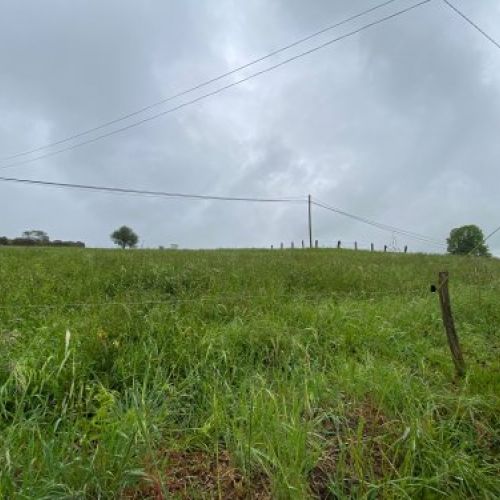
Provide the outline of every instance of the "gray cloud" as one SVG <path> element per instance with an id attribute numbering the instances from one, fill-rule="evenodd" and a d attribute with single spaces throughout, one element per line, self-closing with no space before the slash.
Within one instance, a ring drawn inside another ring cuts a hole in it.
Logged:
<path id="1" fill-rule="evenodd" d="M 500 52 L 438 0 L 426 6 L 188 108 L 97 143 L 0 173 L 20 177 L 200 193 L 260 196 L 314 195 L 337 207 L 387 223 L 444 239 L 453 226 L 476 222 L 487 232 L 500 224 L 499 172 L 500 148 Z M 3 5 L 0 32 L 0 156 L 49 142 L 148 104 L 243 63 L 346 16 L 374 5 L 376 1 L 350 2 L 257 0 L 243 4 L 225 0 L 217 2 L 46 1 L 22 0 Z M 90 245 L 109 246 L 109 232 L 124 222 L 137 229 L 146 247 L 177 242 L 183 247 L 262 246 L 306 238 L 306 207 L 165 200 L 0 184 L 1 213 L 0 234 L 14 236 L 29 228 L 45 228 L 54 238 L 83 239 Z M 314 232 L 321 242 L 352 241 L 390 243 L 391 235 L 315 207 Z M 494 0 L 473 3 L 455 0 L 456 4 L 499 40 L 500 8 Z M 320 42 L 364 24 L 362 20 L 320 37 Z M 401 0 L 365 21 L 413 3 Z M 243 72 L 242 76 L 285 58 L 281 56 Z M 409 239 L 410 248 L 428 250 L 432 248 Z M 498 237 L 490 245 L 500 254 Z"/>

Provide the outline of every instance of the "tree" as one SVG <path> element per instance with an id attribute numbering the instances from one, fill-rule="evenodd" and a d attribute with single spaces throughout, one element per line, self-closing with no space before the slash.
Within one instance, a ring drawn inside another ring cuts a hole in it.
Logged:
<path id="1" fill-rule="evenodd" d="M 42 243 L 46 243 L 50 241 L 47 233 L 43 231 L 39 230 L 31 230 L 27 231 L 23 231 L 22 237 L 26 239 L 31 240 Z"/>
<path id="2" fill-rule="evenodd" d="M 132 248 L 136 246 L 139 240 L 138 236 L 132 229 L 127 226 L 122 226 L 114 231 L 110 236 L 114 243 L 124 249 L 127 247 Z"/>
<path id="3" fill-rule="evenodd" d="M 458 228 L 453 228 L 447 241 L 448 247 L 448 253 L 456 255 L 464 255 L 469 254 L 479 256 L 489 256 L 490 254 L 487 246 L 485 243 L 483 232 L 477 225 L 466 225 Z"/>

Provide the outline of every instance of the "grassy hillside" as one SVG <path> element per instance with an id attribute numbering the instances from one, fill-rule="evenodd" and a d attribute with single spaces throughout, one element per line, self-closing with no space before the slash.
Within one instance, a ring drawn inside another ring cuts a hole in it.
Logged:
<path id="1" fill-rule="evenodd" d="M 0 248 L 0 497 L 5 498 L 246 498 L 441 498 L 494 498 L 500 496 L 500 261 L 494 260 L 328 250 L 163 252 Z M 439 270 L 449 270 L 452 304 L 468 370 L 466 379 L 456 380 L 441 320 L 437 295 L 428 292 Z"/>

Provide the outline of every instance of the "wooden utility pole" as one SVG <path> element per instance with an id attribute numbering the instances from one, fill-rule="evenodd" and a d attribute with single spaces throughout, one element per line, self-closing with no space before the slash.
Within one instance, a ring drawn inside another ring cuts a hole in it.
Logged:
<path id="1" fill-rule="evenodd" d="M 309 237 L 310 249 L 314 248 L 313 247 L 312 226 L 312 203 L 311 196 L 309 193 L 308 198 L 308 225 Z"/>
<path id="2" fill-rule="evenodd" d="M 464 376 L 465 372 L 465 364 L 456 331 L 452 312 L 448 286 L 449 278 L 448 272 L 439 272 L 438 289 L 440 303 L 442 314 L 442 318 L 453 360 L 457 374 L 460 377 Z"/>

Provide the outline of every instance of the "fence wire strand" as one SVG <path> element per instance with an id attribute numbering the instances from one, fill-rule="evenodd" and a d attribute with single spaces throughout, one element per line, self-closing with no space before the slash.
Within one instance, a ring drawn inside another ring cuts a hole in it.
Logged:
<path id="1" fill-rule="evenodd" d="M 345 300 L 352 299 L 368 299 L 374 296 L 378 297 L 383 296 L 391 297 L 395 295 L 407 294 L 420 295 L 418 294 L 428 293 L 428 289 L 419 288 L 421 289 L 395 289 L 390 291 L 384 290 L 357 290 L 346 292 L 339 292 L 307 294 L 299 294 L 292 292 L 286 294 L 230 295 L 203 296 L 195 298 L 174 298 L 162 300 L 128 301 L 75 302 L 34 304 L 6 304 L 0 305 L 0 310 L 19 309 L 47 309 L 70 308 L 117 307 L 121 306 L 134 307 L 162 305 L 171 305 L 195 303 L 202 304 L 217 304 L 226 301 L 238 301 L 261 300 L 272 301 L 278 299 L 290 299 L 290 302 L 311 301 L 334 299 L 341 299 Z"/>
<path id="2" fill-rule="evenodd" d="M 118 300 L 87 302 L 35 303 L 16 303 L 0 305 L 0 310 L 25 309 L 53 309 L 76 308 L 123 307 L 170 306 L 180 304 L 212 304 L 216 305 L 225 302 L 238 301 L 243 302 L 264 300 L 268 302 L 286 299 L 291 302 L 326 300 L 348 300 L 352 299 L 361 300 L 370 299 L 374 297 L 381 298 L 386 297 L 390 298 L 399 295 L 407 299 L 409 294 L 418 297 L 430 295 L 432 280 L 421 280 L 411 288 L 397 287 L 389 287 L 385 289 L 353 289 L 346 291 L 332 291 L 328 293 L 304 293 L 291 289 L 288 293 L 266 294 L 230 294 L 208 295 L 188 298 L 176 297 L 170 297 L 162 299 L 142 300 Z M 465 283 L 454 283 L 454 288 L 459 287 L 468 289 L 472 288 L 487 291 L 500 289 L 500 283 Z"/>

